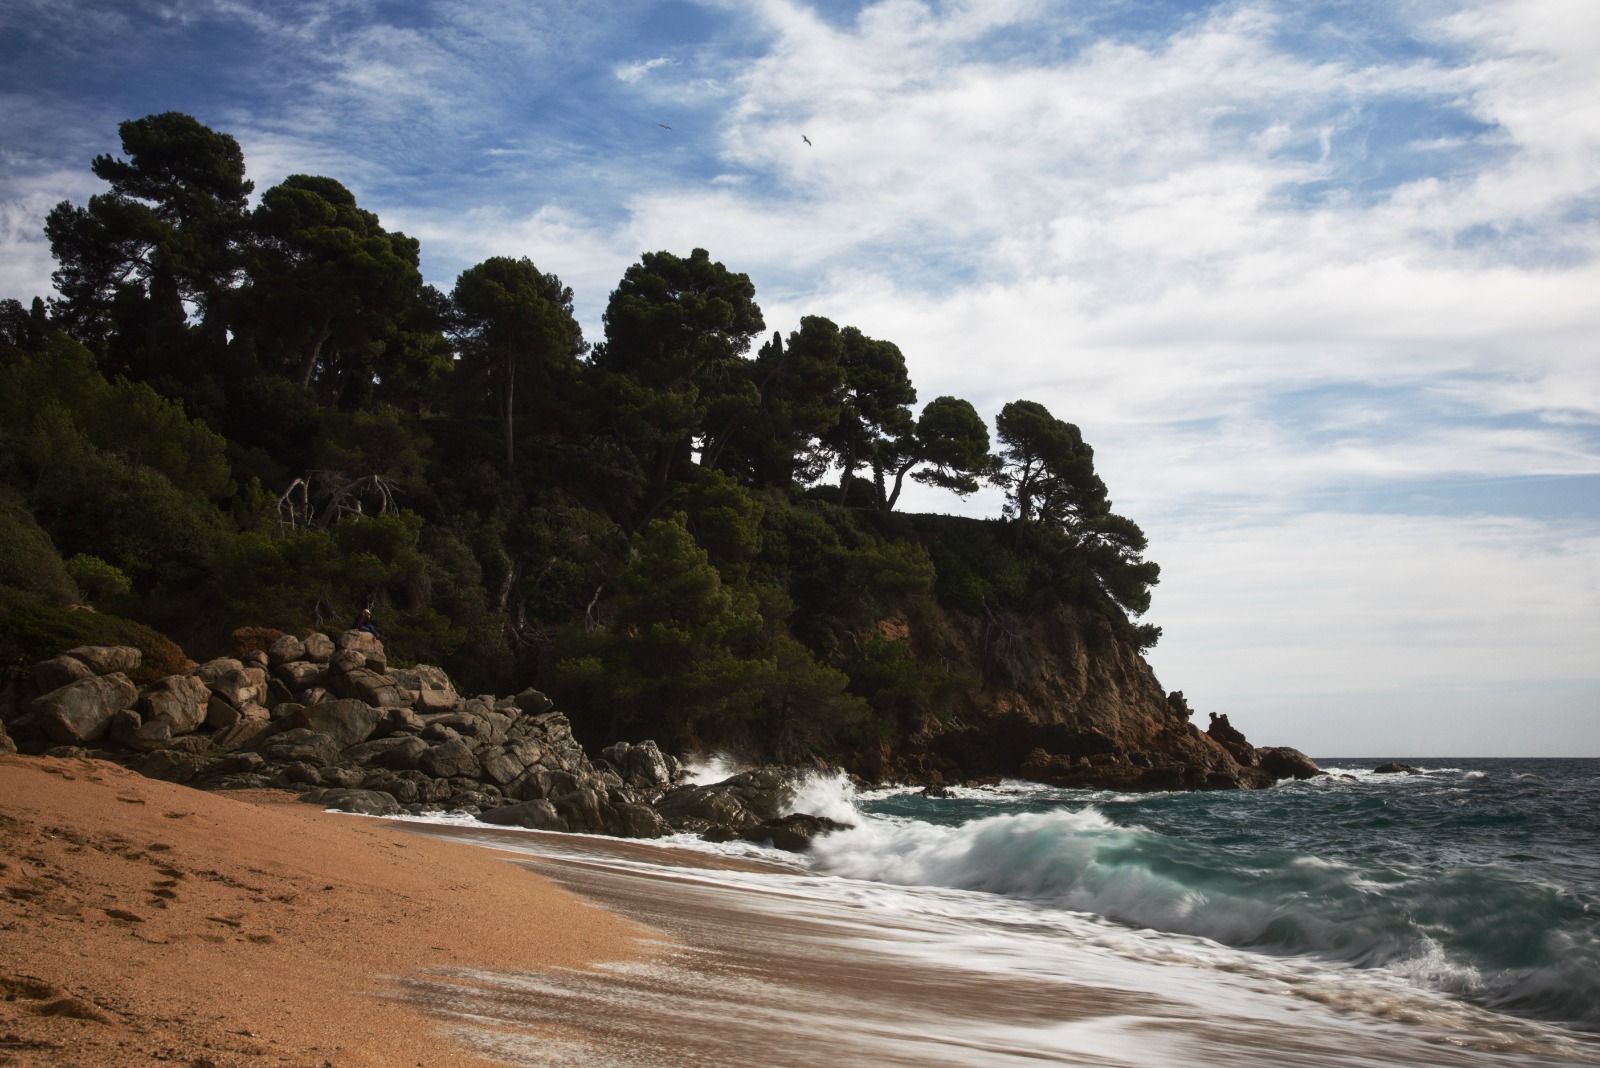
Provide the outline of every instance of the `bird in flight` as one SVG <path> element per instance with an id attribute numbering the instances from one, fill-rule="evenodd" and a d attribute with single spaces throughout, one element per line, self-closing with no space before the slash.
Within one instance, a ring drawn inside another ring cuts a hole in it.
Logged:
<path id="1" fill-rule="evenodd" d="M 802 140 L 809 146 L 813 145 L 806 134 L 802 134 Z"/>
<path id="2" fill-rule="evenodd" d="M 658 122 L 657 125 L 662 128 L 667 130 L 671 130 L 672 128 L 671 126 L 664 123 Z"/>

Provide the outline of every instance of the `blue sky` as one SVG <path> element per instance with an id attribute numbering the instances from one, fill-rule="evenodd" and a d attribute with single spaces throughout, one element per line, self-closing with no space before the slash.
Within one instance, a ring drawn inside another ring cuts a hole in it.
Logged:
<path id="1" fill-rule="evenodd" d="M 97 192 L 88 160 L 115 148 L 118 121 L 178 109 L 238 138 L 259 191 L 291 173 L 325 173 L 344 181 L 387 225 L 421 238 L 425 277 L 447 290 L 460 270 L 493 254 L 526 255 L 573 286 L 591 339 L 610 289 L 643 250 L 703 248 L 753 279 L 770 328 L 790 331 L 804 314 L 822 314 L 902 346 L 922 397 L 967 396 L 990 418 L 1009 399 L 1033 398 L 1084 429 L 1120 510 L 1142 523 L 1164 572 L 1149 618 L 1166 629 L 1151 658 L 1163 682 L 1203 711 L 1225 711 L 1255 739 L 1324 754 L 1600 755 L 1600 63 L 1600 6 L 1588 0 L 1331 0 L 1323 3 L 995 0 L 967 3 L 642 0 L 624 3 L 122 0 L 116 3 L 11 1 L 0 7 L 0 295 L 47 293 L 52 264 L 39 227 L 52 204 Z M 995 514 L 991 491 L 965 501 L 917 488 L 911 508 Z"/>

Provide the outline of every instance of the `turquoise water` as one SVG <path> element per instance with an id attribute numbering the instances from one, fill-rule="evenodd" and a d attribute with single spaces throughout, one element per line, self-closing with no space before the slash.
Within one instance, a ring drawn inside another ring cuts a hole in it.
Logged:
<path id="1" fill-rule="evenodd" d="M 1085 912 L 1134 928 L 1205 938 L 1240 950 L 1378 970 L 1489 1009 L 1600 1032 L 1600 760 L 1409 759 L 1420 775 L 1374 775 L 1377 760 L 1319 760 L 1333 774 L 1264 791 L 1124 795 L 1013 784 L 942 799 L 886 790 L 852 799 L 863 819 L 856 830 L 819 839 L 811 861 L 820 873 L 906 886 L 935 886 L 997 895 L 1007 900 Z"/>

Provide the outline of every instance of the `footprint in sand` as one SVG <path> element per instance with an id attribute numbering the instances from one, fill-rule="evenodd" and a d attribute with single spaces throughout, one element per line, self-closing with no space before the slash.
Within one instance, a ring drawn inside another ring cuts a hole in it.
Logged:
<path id="1" fill-rule="evenodd" d="M 33 1015 L 79 1019 L 109 1024 L 117 1022 L 115 1017 L 91 1002 L 78 998 L 51 984 L 32 976 L 14 975 L 0 975 L 0 998 L 14 1002 L 32 1002 L 26 1007 Z"/>

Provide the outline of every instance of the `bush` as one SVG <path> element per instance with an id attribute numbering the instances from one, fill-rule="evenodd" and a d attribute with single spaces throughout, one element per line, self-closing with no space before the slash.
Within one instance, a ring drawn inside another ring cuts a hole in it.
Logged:
<path id="1" fill-rule="evenodd" d="M 185 672 L 190 662 L 183 649 L 160 633 L 140 623 L 87 608 L 54 606 L 35 596 L 15 595 L 0 602 L 0 669 L 13 677 L 27 671 L 34 664 L 81 645 L 123 645 L 138 648 L 143 655 L 142 665 L 129 676 L 140 685 L 156 682 L 169 675 Z"/>
<path id="2" fill-rule="evenodd" d="M 63 603 L 77 599 L 77 589 L 49 535 L 40 527 L 20 498 L 9 492 L 0 489 L 0 544 L 6 547 L 0 554 L 0 587 L 37 594 L 48 602 Z"/>
<path id="3" fill-rule="evenodd" d="M 129 593 L 131 589 L 131 582 L 125 573 L 118 568 L 95 556 L 79 553 L 66 562 L 66 570 L 83 598 L 90 601 L 96 601 Z"/>

